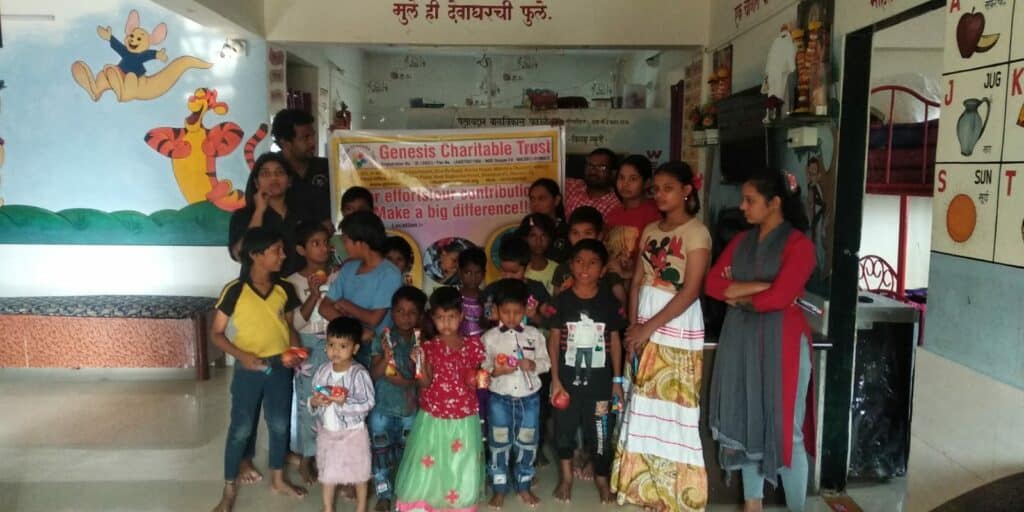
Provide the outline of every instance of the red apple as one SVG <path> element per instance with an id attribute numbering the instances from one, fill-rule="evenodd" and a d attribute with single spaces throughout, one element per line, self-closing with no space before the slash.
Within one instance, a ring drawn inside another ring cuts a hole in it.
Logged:
<path id="1" fill-rule="evenodd" d="M 982 13 L 978 13 L 973 10 L 969 13 L 963 14 L 957 24 L 956 35 L 958 49 L 961 55 L 965 59 L 970 58 L 975 52 L 977 48 L 984 31 L 985 23 L 985 18 Z"/>
<path id="2" fill-rule="evenodd" d="M 563 410 L 569 407 L 570 402 L 570 398 L 569 394 L 564 391 L 560 391 L 551 397 L 551 402 L 552 406 L 559 410 Z"/>

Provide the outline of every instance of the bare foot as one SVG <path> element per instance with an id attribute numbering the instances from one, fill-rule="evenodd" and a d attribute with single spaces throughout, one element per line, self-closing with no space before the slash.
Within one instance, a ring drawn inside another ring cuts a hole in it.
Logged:
<path id="1" fill-rule="evenodd" d="M 293 497 L 299 499 L 306 497 L 307 492 L 305 488 L 293 485 L 286 478 L 283 470 L 273 470 L 273 480 L 271 486 L 273 492 L 284 495 Z"/>
<path id="2" fill-rule="evenodd" d="M 586 481 L 594 480 L 594 471 L 593 464 L 587 461 L 583 466 L 574 470 L 574 476 L 579 479 Z"/>
<path id="3" fill-rule="evenodd" d="M 237 491 L 235 482 L 230 482 L 225 482 L 221 500 L 218 504 L 211 512 L 231 512 L 233 509 L 234 502 L 237 495 Z"/>
<path id="4" fill-rule="evenodd" d="M 390 500 L 378 500 L 374 508 L 374 512 L 391 512 L 392 508 Z"/>
<path id="5" fill-rule="evenodd" d="M 521 501 L 530 508 L 533 509 L 537 507 L 541 501 L 531 490 L 518 491 L 518 495 Z"/>
<path id="6" fill-rule="evenodd" d="M 308 486 L 313 485 L 317 480 L 316 471 L 312 457 L 306 457 L 301 460 L 298 467 L 298 472 L 303 483 Z"/>
<path id="7" fill-rule="evenodd" d="M 263 479 L 263 475 L 255 468 L 251 459 L 243 459 L 239 465 L 238 481 L 243 484 L 254 484 L 261 481 Z"/>
<path id="8" fill-rule="evenodd" d="M 505 497 L 504 494 L 494 493 L 488 503 L 489 508 L 494 510 L 498 510 L 502 509 L 504 502 Z"/>
<path id="9" fill-rule="evenodd" d="M 572 480 L 567 481 L 562 478 L 553 493 L 553 495 L 556 501 L 563 503 L 571 503 Z"/>
<path id="10" fill-rule="evenodd" d="M 762 500 L 747 500 L 744 502 L 743 511 L 746 512 L 762 512 L 763 508 L 763 504 Z"/>
<path id="11" fill-rule="evenodd" d="M 615 500 L 610 488 L 608 477 L 596 477 L 595 482 L 600 498 L 602 504 L 612 504 Z"/>

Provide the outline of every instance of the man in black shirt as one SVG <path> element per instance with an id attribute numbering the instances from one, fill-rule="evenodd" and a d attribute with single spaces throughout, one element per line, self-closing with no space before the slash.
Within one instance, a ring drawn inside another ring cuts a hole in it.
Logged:
<path id="1" fill-rule="evenodd" d="M 330 216 L 330 172 L 328 158 L 317 157 L 317 131 L 314 117 L 307 112 L 295 109 L 283 109 L 274 116 L 271 131 L 276 143 L 281 149 L 280 154 L 287 160 L 297 176 L 297 182 L 292 183 L 291 192 L 297 200 L 296 204 L 303 205 L 309 209 L 309 216 L 318 221 L 324 222 L 333 232 Z"/>

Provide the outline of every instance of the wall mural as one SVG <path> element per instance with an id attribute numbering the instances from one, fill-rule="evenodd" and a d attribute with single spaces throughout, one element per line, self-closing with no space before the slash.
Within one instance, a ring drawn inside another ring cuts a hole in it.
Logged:
<path id="1" fill-rule="evenodd" d="M 219 56 L 227 35 L 205 28 L 158 5 L 127 0 L 99 0 L 71 5 L 53 0 L 38 0 L 40 8 L 59 3 L 62 15 L 57 22 L 21 22 L 4 27 L 5 44 L 0 59 L 6 85 L 12 90 L 31 91 L 35 101 L 6 102 L 0 114 L 0 163 L 4 170 L 0 188 L 0 244 L 205 245 L 225 245 L 229 213 L 245 205 L 243 190 L 254 157 L 267 135 L 266 46 L 262 41 L 249 41 L 250 55 Z M 123 34 L 107 25 L 114 19 L 126 20 Z M 87 63 L 104 64 L 95 74 Z M 40 62 L 67 63 L 56 66 L 38 66 Z"/>
<path id="2" fill-rule="evenodd" d="M 229 107 L 226 103 L 217 101 L 217 91 L 213 89 L 199 88 L 186 101 L 189 113 L 182 128 L 162 127 L 153 129 L 146 133 L 145 142 L 156 151 L 172 160 L 172 169 L 181 193 L 189 204 L 209 201 L 222 210 L 230 212 L 245 207 L 245 195 L 243 190 L 234 189 L 231 180 L 218 180 L 216 169 L 216 159 L 232 153 L 239 145 L 244 135 L 242 128 L 234 122 L 222 122 L 209 129 L 203 126 L 203 119 L 206 114 L 212 112 L 219 115 L 226 115 Z M 268 127 L 264 122 L 256 131 L 245 145 L 244 156 L 250 170 L 255 166 L 254 149 L 267 135 Z"/>
<path id="3" fill-rule="evenodd" d="M 73 78 L 90 96 L 94 101 L 98 101 L 105 91 L 111 90 L 120 102 L 138 99 L 148 100 L 164 95 L 186 71 L 193 68 L 208 69 L 213 64 L 192 56 L 182 56 L 175 59 L 158 72 L 146 76 L 145 63 L 152 60 L 167 62 L 168 57 L 164 48 L 155 51 L 152 47 L 164 41 L 167 36 L 167 27 L 165 23 L 158 23 L 151 33 L 140 27 L 140 18 L 137 10 L 131 10 L 128 16 L 123 43 L 113 34 L 110 26 L 98 26 L 96 31 L 101 40 L 108 41 L 110 46 L 122 59 L 117 65 L 105 65 L 94 78 L 88 65 L 80 60 L 73 63 L 71 69 Z"/>

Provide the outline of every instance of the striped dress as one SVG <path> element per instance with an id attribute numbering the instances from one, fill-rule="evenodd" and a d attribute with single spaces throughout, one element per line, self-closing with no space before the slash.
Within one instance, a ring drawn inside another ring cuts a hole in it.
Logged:
<path id="1" fill-rule="evenodd" d="M 640 358 L 618 440 L 612 474 L 612 487 L 618 494 L 618 503 L 639 505 L 667 511 L 685 511 L 704 510 L 707 503 L 707 480 L 699 431 L 700 409 L 699 405 L 704 337 L 703 317 L 699 301 L 695 301 L 684 313 L 654 331 Z M 666 306 L 683 286 L 687 254 L 693 251 L 710 248 L 710 236 L 705 226 L 695 219 L 666 232 L 662 230 L 657 221 L 648 225 L 641 236 L 641 256 L 645 273 L 637 307 L 637 321 L 643 324 Z"/>

